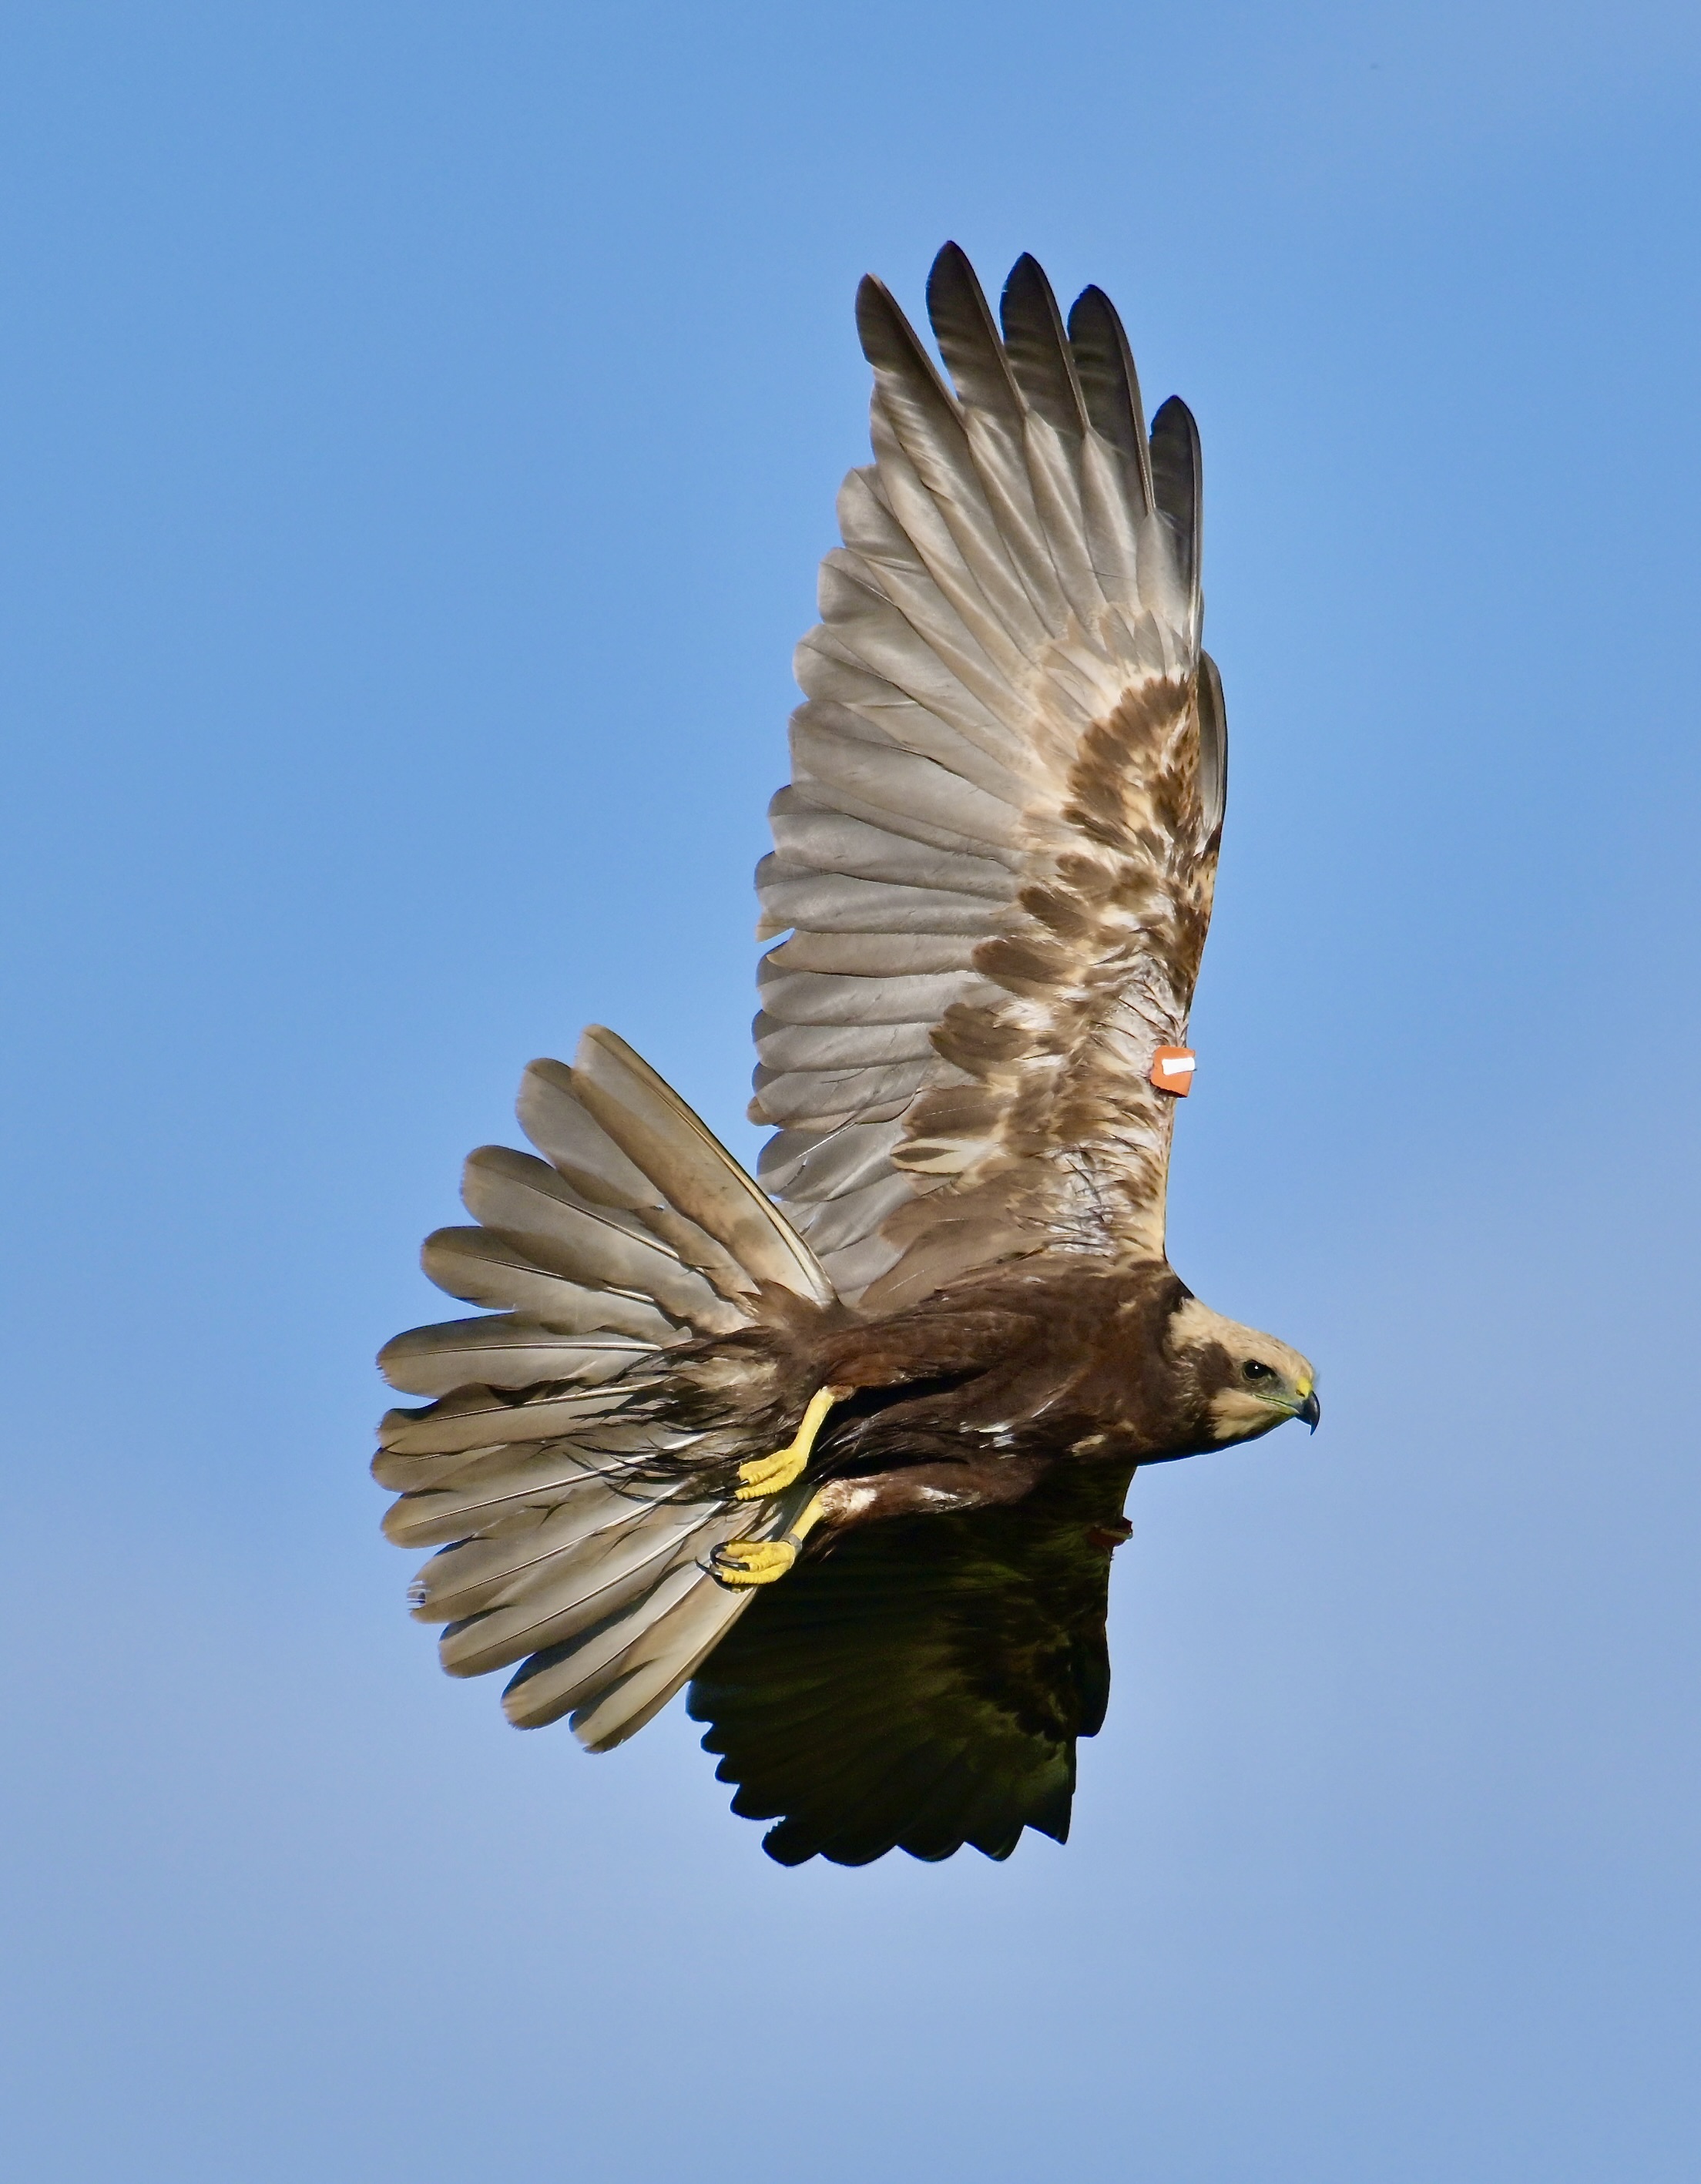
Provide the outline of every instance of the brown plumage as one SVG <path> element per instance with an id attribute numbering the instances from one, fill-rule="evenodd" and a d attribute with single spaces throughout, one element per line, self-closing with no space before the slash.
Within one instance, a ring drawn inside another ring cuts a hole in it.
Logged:
<path id="1" fill-rule="evenodd" d="M 1150 1081 L 1158 1049 L 1182 1045 L 1211 910 L 1226 779 L 1225 722 L 1217 671 L 1200 648 L 1200 464 L 1192 419 L 1172 399 L 1146 430 L 1130 352 L 1109 301 L 1089 288 L 1063 322 L 1037 265 L 1018 262 L 996 326 L 966 259 L 948 244 L 929 280 L 929 311 L 954 392 L 878 282 L 858 292 L 858 328 L 875 376 L 873 466 L 850 473 L 839 504 L 845 544 L 823 565 L 821 623 L 800 647 L 791 782 L 773 801 L 774 851 L 757 873 L 766 935 L 754 1117 L 774 1126 L 757 1187 L 652 1072 L 608 1032 L 588 1032 L 572 1069 L 540 1061 L 527 1072 L 519 1116 L 541 1158 L 488 1147 L 469 1161 L 464 1196 L 476 1223 L 427 1240 L 432 1279 L 495 1314 L 400 1336 L 381 1361 L 394 1385 L 436 1400 L 386 1417 L 376 1474 L 399 1494 L 386 1527 L 401 1542 L 439 1545 L 413 1596 L 455 1674 L 515 1668 L 504 1703 L 523 1727 L 567 1716 L 594 1750 L 630 1736 L 684 1684 L 739 1812 L 777 1821 L 766 1842 L 779 1860 L 1010 1852 L 1024 1826 L 1067 1835 L 1077 1737 L 1098 1730 L 1107 1697 L 1107 1580 L 1134 1470 L 1318 1417 L 1311 1367 L 1287 1346 L 1211 1313 L 1168 1266 L 1163 1212 L 1175 1100 Z"/>

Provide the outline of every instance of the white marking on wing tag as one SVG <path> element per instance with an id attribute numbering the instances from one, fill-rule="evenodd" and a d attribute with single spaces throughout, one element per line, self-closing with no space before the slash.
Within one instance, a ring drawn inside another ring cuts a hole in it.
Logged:
<path id="1" fill-rule="evenodd" d="M 1196 1066 L 1196 1057 L 1163 1059 L 1158 1065 L 1166 1074 L 1183 1074 L 1193 1072 Z"/>

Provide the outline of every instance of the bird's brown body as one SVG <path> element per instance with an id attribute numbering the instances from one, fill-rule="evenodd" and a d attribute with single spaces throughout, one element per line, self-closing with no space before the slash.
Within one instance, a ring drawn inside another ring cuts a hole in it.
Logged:
<path id="1" fill-rule="evenodd" d="M 1192 1295 L 1165 1262 L 1144 1262 L 1112 1269 L 1059 1257 L 1029 1259 L 936 1293 L 918 1305 L 869 1319 L 835 1312 L 808 1318 L 782 1305 L 773 1325 L 734 1341 L 756 1348 L 784 1393 L 776 1410 L 795 1418 L 815 1388 L 845 1390 L 814 1444 L 826 1517 L 808 1552 L 823 1552 L 835 1533 L 887 1518 L 1018 1502 L 1054 1469 L 1090 1467 L 1129 1474 L 1137 1464 L 1189 1456 L 1219 1443 L 1208 1403 L 1229 1367 L 1225 1355 L 1202 1357 L 1176 1340 L 1176 1316 Z"/>
<path id="2" fill-rule="evenodd" d="M 965 257 L 947 244 L 929 278 L 929 311 L 950 387 L 884 288 L 862 283 L 857 326 L 875 377 L 873 464 L 850 474 L 839 501 L 844 544 L 823 564 L 820 622 L 799 647 L 791 779 L 771 807 L 776 850 L 758 871 L 765 956 L 753 1119 L 773 1128 L 756 1184 L 638 1057 L 605 1031 L 587 1033 L 573 1067 L 534 1062 L 522 1084 L 519 1120 L 541 1157 L 487 1146 L 468 1161 L 463 1192 L 474 1225 L 437 1232 L 424 1250 L 431 1278 L 491 1315 L 413 1330 L 383 1353 L 392 1383 L 432 1401 L 386 1417 L 376 1475 L 399 1495 L 385 1523 L 397 1540 L 438 1546 L 413 1595 L 453 1674 L 514 1669 L 504 1705 L 522 1727 L 566 1716 L 594 1750 L 632 1736 L 684 1684 L 740 1812 L 778 1820 L 767 1847 L 780 1860 L 1010 1852 L 1025 1826 L 1067 1834 L 1077 1739 L 1098 1729 L 1108 1691 L 1106 1580 L 1135 1470 L 1318 1418 L 1311 1367 L 1294 1350 L 1208 1311 L 1167 1263 L 1163 1201 L 1188 1015 L 1210 916 L 1227 782 L 1226 721 L 1217 670 L 1202 648 L 1200 454 L 1192 417 L 1172 398 L 1147 426 L 1126 337 L 1108 299 L 1090 287 L 1064 319 L 1038 265 L 1018 261 L 995 321 Z"/>

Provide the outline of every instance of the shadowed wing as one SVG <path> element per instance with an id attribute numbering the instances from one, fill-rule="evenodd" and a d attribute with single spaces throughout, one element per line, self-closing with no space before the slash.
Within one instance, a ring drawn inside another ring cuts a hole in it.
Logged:
<path id="1" fill-rule="evenodd" d="M 823 564 L 820 624 L 800 647 L 791 784 L 773 800 L 774 852 L 758 870 L 765 934 L 791 934 L 764 958 L 754 1119 L 777 1125 L 761 1173 L 845 1296 L 884 1311 L 976 1267 L 1046 1247 L 1139 1257 L 1161 1255 L 1172 1101 L 1146 1081 L 1157 1047 L 1182 1043 L 1209 914 L 1227 767 L 1220 686 L 1200 643 L 1198 445 L 1191 416 L 1172 399 L 1146 432 L 1128 343 L 1108 299 L 1087 289 L 1064 324 L 1035 262 L 1020 260 L 1003 296 L 1001 339 L 963 254 L 948 244 L 929 276 L 929 314 L 957 393 L 948 392 L 892 298 L 872 279 L 858 292 L 858 329 L 874 374 L 873 466 L 851 472 L 839 500 L 844 544 Z"/>
<path id="2" fill-rule="evenodd" d="M 1075 1741 L 1101 1726 L 1110 1688 L 1106 1618 L 1110 1555 L 1129 1529 L 1120 1513 L 1133 1468 L 1081 1467 L 1055 1474 L 1018 1506 L 886 1522 L 850 1532 L 765 1593 L 718 1646 L 690 1686 L 689 1713 L 709 1725 L 704 1747 L 722 1755 L 718 1778 L 739 1785 L 732 1808 L 743 1816 L 778 1820 L 764 1845 L 778 1861 L 793 1865 L 818 1853 L 843 1864 L 865 1864 L 898 1847 L 923 1859 L 942 1859 L 968 1842 L 996 1858 L 1009 1855 L 1025 1825 L 1066 1840 L 1075 1779 Z"/>

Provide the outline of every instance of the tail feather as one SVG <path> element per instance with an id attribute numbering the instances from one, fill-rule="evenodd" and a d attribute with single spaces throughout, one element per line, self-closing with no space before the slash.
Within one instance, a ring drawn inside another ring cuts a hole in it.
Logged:
<path id="1" fill-rule="evenodd" d="M 744 1315 L 723 1297 L 698 1268 L 685 1262 L 678 1251 L 631 1212 L 588 1203 L 547 1162 L 500 1147 L 486 1147 L 473 1153 L 466 1164 L 462 1194 L 468 1210 L 484 1228 L 514 1237 L 531 1259 L 579 1283 L 588 1279 L 654 1301 L 670 1317 L 701 1332 L 730 1332 L 743 1323 Z"/>
<path id="2" fill-rule="evenodd" d="M 505 1314 L 443 1323 L 408 1331 L 393 1339 L 379 1353 L 379 1367 L 390 1384 L 404 1393 L 449 1399 L 463 1390 L 528 1389 L 544 1384 L 609 1382 L 655 1358 L 657 1346 L 652 1341 L 604 1330 L 574 1338 L 524 1313 Z"/>
<path id="3" fill-rule="evenodd" d="M 557 1061 L 545 1059 L 533 1062 L 524 1074 L 517 1105 L 517 1116 L 530 1141 L 544 1152 L 555 1170 L 586 1199 L 604 1208 L 634 1215 L 643 1226 L 672 1245 L 684 1262 L 703 1273 L 722 1296 L 734 1301 L 752 1293 L 756 1284 L 733 1254 L 701 1226 L 670 1205 L 648 1176 L 630 1160 L 579 1101 L 574 1072 Z"/>
<path id="4" fill-rule="evenodd" d="M 451 1295 L 472 1303 L 524 1310 L 546 1325 L 571 1334 L 609 1329 L 663 1344 L 675 1334 L 678 1327 L 652 1299 L 598 1283 L 588 1267 L 584 1281 L 576 1282 L 538 1262 L 505 1230 L 458 1225 L 433 1232 L 421 1249 L 421 1265 L 431 1279 Z"/>
<path id="5" fill-rule="evenodd" d="M 525 1135 L 564 1177 L 590 1200 L 611 1207 L 631 1209 L 659 1207 L 667 1203 L 645 1170 L 633 1162 L 582 1102 L 575 1071 L 558 1061 L 544 1058 L 531 1062 L 523 1075 L 516 1107 Z"/>
<path id="6" fill-rule="evenodd" d="M 823 1307 L 833 1303 L 834 1292 L 814 1254 L 774 1205 L 672 1089 L 615 1034 L 594 1026 L 583 1036 L 573 1078 L 583 1104 L 663 1193 L 672 1207 L 704 1228 L 751 1276 L 778 1284 Z"/>
<path id="7" fill-rule="evenodd" d="M 753 1525 L 736 1506 L 707 1518 L 690 1537 L 691 1559 L 678 1561 L 643 1603 L 643 1613 L 622 1614 L 591 1628 L 577 1639 L 536 1655 L 510 1682 L 504 1695 L 505 1711 L 517 1727 L 541 1727 L 570 1713 L 573 1730 L 591 1750 L 609 1750 L 642 1727 L 690 1677 L 756 1596 L 749 1591 L 729 1591 L 705 1575 L 700 1567 L 714 1546 L 742 1536 L 776 1537 L 794 1520 L 801 1500 L 795 1490 Z"/>
<path id="8" fill-rule="evenodd" d="M 678 1552 L 701 1528 L 700 1521 L 678 1522 L 667 1525 L 655 1518 L 607 1536 L 596 1536 L 539 1571 L 533 1582 L 503 1587 L 477 1618 L 460 1618 L 442 1642 L 444 1669 L 458 1675 L 481 1674 L 499 1668 L 510 1669 L 530 1655 L 562 1643 L 649 1601 L 659 1585 L 694 1558 Z"/>
<path id="9" fill-rule="evenodd" d="M 417 1459 L 475 1453 L 502 1442 L 551 1439 L 630 1402 L 634 1394 L 661 1384 L 659 1375 L 644 1381 L 580 1388 L 567 1386 L 522 1404 L 485 1385 L 471 1387 L 422 1410 L 391 1409 L 379 1424 L 380 1453 L 373 1466 L 379 1484 L 402 1490 L 433 1475 L 429 1467 L 415 1479 L 409 1467 Z"/>
<path id="10" fill-rule="evenodd" d="M 568 1596 L 619 1580 L 629 1568 L 661 1552 L 672 1535 L 695 1529 L 700 1513 L 688 1508 L 683 1515 L 670 1500 L 639 1504 L 600 1480 L 566 1487 L 554 1507 L 491 1526 L 443 1548 L 420 1570 L 412 1591 L 412 1606 L 420 1620 L 439 1623 L 458 1622 L 546 1595 Z"/>
<path id="11" fill-rule="evenodd" d="M 681 1100 L 611 1033 L 588 1031 L 573 1068 L 541 1061 L 527 1070 L 518 1108 L 523 1128 L 546 1161 L 502 1148 L 482 1148 L 467 1162 L 463 1196 L 478 1226 L 438 1230 L 424 1247 L 425 1270 L 449 1293 L 496 1309 L 494 1316 L 415 1330 L 388 1344 L 380 1361 L 393 1384 L 437 1401 L 386 1414 L 374 1476 L 399 1492 L 384 1528 L 399 1543 L 440 1547 L 418 1574 L 412 1600 L 420 1619 L 444 1624 L 439 1657 L 449 1673 L 468 1676 L 521 1663 L 503 1702 L 511 1721 L 530 1728 L 569 1713 L 583 1741 L 605 1750 L 641 1728 L 694 1673 L 753 1596 L 721 1586 L 707 1572 L 713 1550 L 738 1538 L 776 1538 L 796 1518 L 807 1489 L 756 1505 L 733 1500 L 729 1482 L 737 1457 L 767 1447 L 760 1428 L 781 1401 L 774 1351 L 760 1340 L 718 1352 L 711 1392 L 691 1368 L 715 1339 L 761 1331 L 761 1293 L 777 1288 L 821 1307 L 834 1295 L 810 1247 Z"/>
<path id="12" fill-rule="evenodd" d="M 699 1587 L 643 1630 L 626 1651 L 622 1673 L 580 1701 L 570 1723 L 577 1736 L 591 1751 L 605 1752 L 625 1741 L 653 1719 L 689 1681 L 746 1606 L 750 1594 L 735 1595 L 713 1585 Z"/>
<path id="13" fill-rule="evenodd" d="M 588 1518 L 593 1509 L 606 1505 L 609 1523 L 632 1518 L 634 1498 L 631 1491 L 607 1484 L 600 1502 L 594 1489 L 613 1472 L 617 1479 L 627 1466 L 612 1463 L 602 1470 L 586 1463 L 577 1451 L 553 1446 L 546 1453 L 508 1446 L 482 1451 L 477 1462 L 458 1470 L 452 1478 L 405 1494 L 387 1516 L 383 1529 L 392 1542 L 408 1546 L 455 1545 L 531 1519 L 555 1496 L 557 1507 L 568 1500 Z"/>

